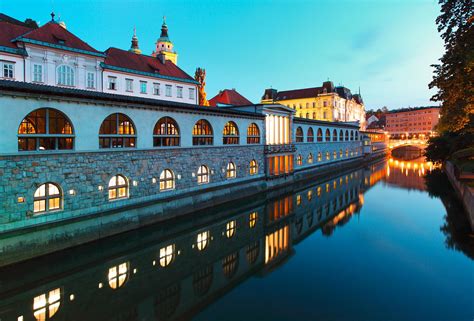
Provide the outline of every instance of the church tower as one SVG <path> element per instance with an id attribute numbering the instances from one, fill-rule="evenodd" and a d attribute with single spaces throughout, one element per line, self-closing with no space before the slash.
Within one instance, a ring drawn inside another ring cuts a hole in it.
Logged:
<path id="1" fill-rule="evenodd" d="M 177 61 L 178 55 L 173 49 L 173 44 L 170 40 L 168 36 L 168 28 L 166 24 L 165 18 L 164 16 L 160 37 L 156 43 L 156 48 L 154 52 L 153 50 L 152 56 L 160 58 L 163 62 L 169 60 L 177 66 Z"/>
<path id="2" fill-rule="evenodd" d="M 134 28 L 134 31 L 131 43 L 131 49 L 130 47 L 129 51 L 137 54 L 141 54 L 141 50 L 139 48 L 137 35 L 136 37 L 136 28 Z"/>

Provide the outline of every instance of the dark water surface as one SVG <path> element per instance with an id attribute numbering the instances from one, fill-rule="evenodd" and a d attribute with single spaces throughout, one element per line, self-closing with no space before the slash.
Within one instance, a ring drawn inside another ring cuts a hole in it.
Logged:
<path id="1" fill-rule="evenodd" d="M 42 320 L 277 320 L 474 320 L 474 234 L 444 175 L 422 159 L 408 162 L 389 160 L 324 180 L 290 186 L 284 189 L 197 213 L 182 219 L 156 225 L 9 267 L 0 270 L 0 321 Z"/>

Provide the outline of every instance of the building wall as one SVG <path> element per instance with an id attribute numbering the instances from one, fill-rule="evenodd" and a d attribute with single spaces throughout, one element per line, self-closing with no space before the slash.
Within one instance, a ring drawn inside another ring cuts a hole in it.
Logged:
<path id="1" fill-rule="evenodd" d="M 422 108 L 424 109 L 402 111 L 398 112 L 391 112 L 386 114 L 386 130 L 392 135 L 406 135 L 419 134 L 430 135 L 439 121 L 439 108 Z"/>

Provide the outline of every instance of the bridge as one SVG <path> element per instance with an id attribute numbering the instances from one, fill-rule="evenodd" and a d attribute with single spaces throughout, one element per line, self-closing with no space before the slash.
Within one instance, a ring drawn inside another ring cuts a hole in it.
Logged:
<path id="1" fill-rule="evenodd" d="M 396 158 L 407 160 L 411 160 L 421 158 L 424 154 L 424 150 L 427 145 L 427 139 L 401 139 L 399 140 L 390 140 L 388 145 L 392 156 Z"/>
<path id="2" fill-rule="evenodd" d="M 388 144 L 390 149 L 395 149 L 399 147 L 406 146 L 412 146 L 417 147 L 420 149 L 425 149 L 427 145 L 427 139 L 400 139 L 396 140 L 389 140 L 389 144 Z"/>

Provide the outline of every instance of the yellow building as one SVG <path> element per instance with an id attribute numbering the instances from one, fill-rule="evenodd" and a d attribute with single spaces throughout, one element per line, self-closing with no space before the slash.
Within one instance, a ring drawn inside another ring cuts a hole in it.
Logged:
<path id="1" fill-rule="evenodd" d="M 295 110 L 296 112 L 296 117 L 330 121 L 353 122 L 358 121 L 363 130 L 365 127 L 365 107 L 361 95 L 357 94 L 353 95 L 349 89 L 341 86 L 335 87 L 331 81 L 325 81 L 321 87 L 317 87 L 283 91 L 278 91 L 275 89 L 266 89 L 261 101 L 263 103 L 279 103 Z"/>

